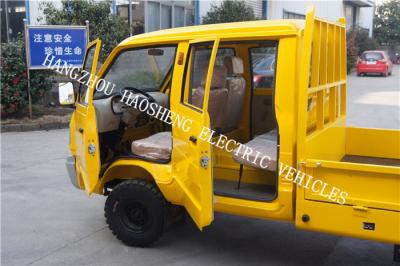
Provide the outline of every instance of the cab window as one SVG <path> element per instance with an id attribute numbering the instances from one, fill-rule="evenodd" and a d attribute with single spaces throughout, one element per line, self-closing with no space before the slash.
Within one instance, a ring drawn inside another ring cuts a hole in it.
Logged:
<path id="1" fill-rule="evenodd" d="M 250 57 L 252 69 L 252 73 L 253 89 L 272 88 L 273 86 L 275 74 L 276 54 L 277 49 L 275 43 L 271 43 L 270 45 L 261 47 L 254 48 L 250 48 Z"/>
<path id="2" fill-rule="evenodd" d="M 204 93 L 204 89 L 206 81 L 208 69 L 210 61 L 212 51 L 212 47 L 213 43 L 200 43 L 191 45 L 190 52 L 190 62 L 186 72 L 190 75 L 186 81 L 185 91 L 184 92 L 182 101 L 186 104 L 192 105 L 201 110 L 203 107 L 203 97 L 198 96 Z M 215 62 L 215 66 L 224 66 L 224 58 L 227 56 L 234 56 L 235 52 L 233 48 L 218 48 L 217 54 Z"/>
<path id="3" fill-rule="evenodd" d="M 119 54 L 112 64 L 108 69 L 103 77 L 103 79 L 112 84 L 115 84 L 115 89 L 113 90 L 113 94 L 118 94 L 124 87 L 132 87 L 146 92 L 159 91 L 161 86 L 163 83 L 171 68 L 175 58 L 176 46 L 162 47 L 155 47 L 127 50 Z M 94 97 L 95 99 L 99 99 L 107 97 L 103 91 L 96 91 Z"/>

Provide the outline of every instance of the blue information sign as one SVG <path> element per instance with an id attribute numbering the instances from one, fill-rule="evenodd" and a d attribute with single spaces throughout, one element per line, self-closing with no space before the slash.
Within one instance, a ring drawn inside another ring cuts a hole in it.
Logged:
<path id="1" fill-rule="evenodd" d="M 28 67 L 31 69 L 42 69 L 47 67 L 42 65 L 47 55 L 51 55 L 55 57 L 54 62 L 59 59 L 66 62 L 71 65 L 76 66 L 82 66 L 87 43 L 87 28 L 84 26 L 27 26 L 28 58 Z"/>

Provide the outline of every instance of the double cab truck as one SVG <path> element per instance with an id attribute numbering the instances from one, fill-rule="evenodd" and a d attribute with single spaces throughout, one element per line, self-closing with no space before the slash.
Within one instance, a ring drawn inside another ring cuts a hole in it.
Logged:
<path id="1" fill-rule="evenodd" d="M 390 243 L 395 247 L 395 258 L 399 259 L 400 229 L 400 130 L 348 127 L 346 123 L 346 97 L 347 83 L 346 54 L 346 28 L 344 18 L 332 22 L 316 17 L 314 9 L 310 7 L 304 20 L 276 20 L 243 22 L 175 28 L 137 35 L 126 39 L 115 48 L 104 62 L 99 62 L 102 41 L 96 40 L 89 44 L 86 52 L 83 69 L 92 74 L 87 87 L 83 83 L 76 93 L 65 87 L 60 88 L 60 95 L 67 96 L 63 103 L 72 104 L 75 109 L 70 122 L 70 156 L 67 160 L 68 173 L 73 185 L 89 194 L 94 193 L 107 196 L 105 207 L 106 220 L 113 234 L 125 244 L 133 246 L 149 246 L 160 238 L 170 219 L 175 219 L 183 212 L 188 214 L 200 230 L 213 223 L 215 212 L 219 212 L 262 219 L 292 222 L 296 228 Z M 268 167 L 260 167 L 245 160 L 237 148 L 238 143 L 259 150 L 268 155 Z M 127 95 L 139 101 L 144 107 L 146 100 L 167 111 L 170 119 L 164 120 L 125 102 Z M 301 186 L 288 177 L 288 169 L 294 169 L 322 182 L 311 187 Z M 102 80 L 113 84 L 113 91 L 104 92 L 98 84 Z M 232 140 L 224 149 L 217 142 L 222 137 L 225 144 Z"/>

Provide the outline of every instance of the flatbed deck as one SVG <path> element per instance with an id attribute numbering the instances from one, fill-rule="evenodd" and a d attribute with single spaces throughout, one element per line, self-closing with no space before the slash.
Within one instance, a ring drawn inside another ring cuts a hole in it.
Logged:
<path id="1" fill-rule="evenodd" d="M 379 157 L 360 156 L 354 155 L 346 155 L 340 160 L 343 162 L 357 163 L 368 164 L 390 166 L 400 167 L 400 159 L 381 158 Z"/>

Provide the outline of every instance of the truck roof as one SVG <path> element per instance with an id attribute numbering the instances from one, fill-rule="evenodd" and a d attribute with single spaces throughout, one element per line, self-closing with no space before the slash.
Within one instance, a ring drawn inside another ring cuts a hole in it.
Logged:
<path id="1" fill-rule="evenodd" d="M 304 20 L 284 19 L 280 19 L 278 20 L 264 20 L 240 22 L 212 24 L 182 27 L 167 29 L 141 34 L 130 37 L 124 40 L 120 45 L 131 45 L 135 44 L 156 42 L 158 43 L 207 38 L 211 39 L 217 37 L 221 39 L 225 39 L 242 37 L 261 36 L 272 36 L 293 35 L 300 34 L 304 27 Z"/>

